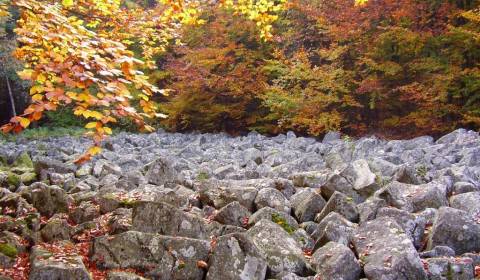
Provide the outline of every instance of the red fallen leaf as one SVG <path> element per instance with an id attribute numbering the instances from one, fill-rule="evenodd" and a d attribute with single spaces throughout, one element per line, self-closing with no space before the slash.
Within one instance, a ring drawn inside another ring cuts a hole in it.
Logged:
<path id="1" fill-rule="evenodd" d="M 475 266 L 475 277 L 480 277 L 480 266 Z"/>
<path id="2" fill-rule="evenodd" d="M 248 226 L 249 218 L 250 217 L 243 217 L 242 220 L 242 224 L 245 228 L 246 227 Z"/>
<path id="3" fill-rule="evenodd" d="M 197 267 L 200 268 L 204 269 L 208 269 L 208 265 L 205 261 L 201 260 L 200 260 L 198 261 L 197 262 Z"/>

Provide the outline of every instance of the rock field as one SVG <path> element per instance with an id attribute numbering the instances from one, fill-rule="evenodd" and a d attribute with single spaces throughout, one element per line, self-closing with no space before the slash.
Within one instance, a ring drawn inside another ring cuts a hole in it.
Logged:
<path id="1" fill-rule="evenodd" d="M 371 136 L 359 139 L 342 138 L 336 133 L 328 133 L 322 141 L 292 134 L 267 137 L 254 133 L 241 137 L 231 137 L 224 134 L 174 134 L 161 131 L 145 135 L 121 133 L 107 140 L 102 155 L 81 166 L 71 164 L 90 144 L 88 139 L 65 137 L 0 143 L 0 279 L 65 280 L 95 279 L 126 280 L 154 279 L 165 280 L 261 280 L 265 279 L 354 280 L 361 279 L 384 280 L 421 279 L 470 280 L 480 275 L 480 135 L 476 132 L 459 129 L 436 140 L 428 136 L 407 140 L 386 141 Z"/>

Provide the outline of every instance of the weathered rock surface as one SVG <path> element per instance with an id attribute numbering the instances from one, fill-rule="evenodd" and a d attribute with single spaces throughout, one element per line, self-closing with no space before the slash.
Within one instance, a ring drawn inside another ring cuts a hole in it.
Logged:
<path id="1" fill-rule="evenodd" d="M 376 280 L 395 279 L 427 279 L 427 275 L 417 252 L 410 239 L 404 232 L 402 228 L 394 219 L 387 217 L 382 217 L 362 224 L 358 229 L 353 241 L 355 248 L 359 255 L 360 261 L 364 263 L 364 272 L 368 279 Z"/>
<path id="2" fill-rule="evenodd" d="M 480 224 L 471 218 L 467 212 L 449 207 L 441 207 L 437 213 L 431 231 L 428 242 L 428 249 L 430 249 L 440 245 L 449 247 L 453 249 L 457 255 L 469 252 L 476 252 L 480 251 Z"/>
<path id="3" fill-rule="evenodd" d="M 306 260 L 301 249 L 301 246 L 280 226 L 268 220 L 262 220 L 254 225 L 252 228 L 247 231 L 247 235 L 251 238 L 253 242 L 257 247 L 262 255 L 267 261 L 268 267 L 272 274 L 276 275 L 282 272 L 292 272 L 301 275 L 305 274 L 307 269 Z"/>
<path id="4" fill-rule="evenodd" d="M 88 279 L 101 277 L 112 280 L 175 279 L 281 279 L 286 280 L 355 279 L 472 279 L 480 266 L 480 168 L 480 135 L 475 132 L 459 129 L 437 140 L 427 136 L 406 140 L 384 140 L 374 137 L 342 139 L 340 133 L 328 133 L 322 143 L 313 138 L 297 137 L 293 132 L 268 138 L 255 132 L 238 138 L 222 134 L 174 134 L 161 131 L 142 135 L 121 133 L 108 139 L 101 154 L 82 166 L 71 164 L 91 144 L 89 139 L 67 137 L 1 142 L 0 150 L 0 274 L 15 280 L 22 273 L 21 279 Z M 31 274 L 16 268 L 31 259 Z"/>
<path id="5" fill-rule="evenodd" d="M 145 270 L 149 276 L 158 279 L 203 279 L 205 271 L 196 264 L 200 261 L 207 262 L 211 244 L 207 241 L 182 237 L 171 237 L 154 234 L 131 231 L 108 237 L 100 237 L 96 239 L 93 244 L 93 255 L 92 260 L 97 262 L 100 267 L 111 268 L 133 268 Z"/>
<path id="6" fill-rule="evenodd" d="M 212 255 L 209 260 L 209 268 L 206 279 L 211 280 L 221 279 L 244 280 L 261 280 L 265 279 L 267 268 L 267 263 L 257 247 L 249 238 L 246 234 L 231 234 L 223 236 L 218 239 L 213 251 Z"/>

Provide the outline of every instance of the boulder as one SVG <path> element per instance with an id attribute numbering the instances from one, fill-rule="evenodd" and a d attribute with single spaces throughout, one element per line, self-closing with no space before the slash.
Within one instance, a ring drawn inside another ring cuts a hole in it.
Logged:
<path id="1" fill-rule="evenodd" d="M 23 191 L 22 190 L 22 195 L 43 215 L 50 217 L 56 213 L 63 213 L 67 212 L 68 208 L 68 199 L 67 195 L 64 190 L 56 186 L 49 186 L 43 183 L 38 182 L 33 184 Z"/>
<path id="2" fill-rule="evenodd" d="M 260 209 L 264 207 L 270 207 L 289 214 L 291 210 L 290 202 L 287 200 L 281 192 L 273 188 L 266 188 L 259 190 L 254 201 L 256 209 Z"/>
<path id="3" fill-rule="evenodd" d="M 272 274 L 274 276 L 282 272 L 292 272 L 302 276 L 306 273 L 307 267 L 306 260 L 300 245 L 296 242 L 294 238 L 287 233 L 282 227 L 271 221 L 264 219 L 257 223 L 247 231 L 247 234 L 252 240 L 259 250 L 261 254 L 267 261 L 268 267 Z"/>
<path id="4" fill-rule="evenodd" d="M 254 211 L 254 201 L 258 191 L 255 187 L 235 187 L 231 188 L 227 187 L 218 187 L 213 184 L 205 187 L 203 184 L 198 186 L 198 189 L 201 202 L 205 205 L 209 205 L 219 209 L 234 201 L 238 201 L 242 205 L 250 211 Z M 206 184 L 210 182 L 205 182 Z"/>
<path id="5" fill-rule="evenodd" d="M 266 275 L 267 267 L 266 261 L 255 245 L 246 234 L 240 234 L 236 233 L 223 236 L 217 239 L 216 245 L 209 260 L 209 267 L 206 279 L 209 280 L 225 279 L 238 280 L 264 280 Z"/>
<path id="6" fill-rule="evenodd" d="M 133 273 L 117 271 L 112 271 L 108 272 L 106 280 L 147 280 L 147 278 L 142 277 Z"/>
<path id="7" fill-rule="evenodd" d="M 172 161 L 167 158 L 159 158 L 154 161 L 150 163 L 146 166 L 147 172 L 145 177 L 148 182 L 155 185 L 163 185 L 169 182 L 174 182 L 174 183 L 179 181 L 179 175 L 172 165 Z"/>
<path id="8" fill-rule="evenodd" d="M 375 219 L 380 208 L 388 206 L 387 202 L 383 199 L 376 197 L 372 196 L 364 202 L 361 203 L 357 205 L 357 207 L 359 214 L 359 222 L 362 223 L 371 220 Z"/>
<path id="9" fill-rule="evenodd" d="M 234 201 L 223 207 L 217 212 L 214 218 L 217 221 L 223 224 L 231 225 L 241 227 L 246 226 L 249 218 L 251 214 L 247 209 L 238 202 Z"/>
<path id="10" fill-rule="evenodd" d="M 330 212 L 317 226 L 312 235 L 316 243 L 315 245 L 315 249 L 319 248 L 329 242 L 332 241 L 348 246 L 352 242 L 354 234 L 357 228 L 357 225 L 351 222 L 346 219 L 341 215 L 335 212 Z"/>
<path id="11" fill-rule="evenodd" d="M 397 208 L 411 212 L 418 212 L 428 208 L 437 208 L 448 205 L 447 194 L 447 186 L 442 183 L 434 181 L 426 184 L 416 185 L 407 184 L 394 181 L 383 188 L 376 192 L 376 196 L 387 201 L 388 204 Z"/>
<path id="12" fill-rule="evenodd" d="M 353 240 L 354 247 L 359 256 L 359 260 L 364 264 L 364 271 L 367 278 L 371 280 L 392 280 L 427 279 L 427 275 L 417 252 L 410 239 L 404 232 L 402 228 L 394 219 L 387 217 L 383 217 L 370 221 L 366 222 L 359 226 Z"/>
<path id="13" fill-rule="evenodd" d="M 331 212 L 336 212 L 340 214 L 349 220 L 353 222 L 358 221 L 359 216 L 356 204 L 354 203 L 353 199 L 340 192 L 335 191 L 330 198 L 325 206 L 319 214 L 315 218 L 315 222 L 319 222 Z"/>
<path id="14" fill-rule="evenodd" d="M 301 222 L 313 221 L 316 214 L 320 213 L 324 206 L 325 206 L 326 202 L 320 194 L 316 191 L 312 189 L 308 188 L 297 193 L 291 197 L 290 201 L 292 206 L 293 212 L 298 221 Z"/>
<path id="15" fill-rule="evenodd" d="M 100 216 L 100 206 L 96 205 L 89 201 L 82 201 L 79 206 L 74 207 L 71 209 L 69 214 L 69 218 L 77 224 L 80 224 L 86 222 L 91 221 Z"/>
<path id="16" fill-rule="evenodd" d="M 272 221 L 285 227 L 291 228 L 295 230 L 299 227 L 298 223 L 293 217 L 286 213 L 269 207 L 263 207 L 250 216 L 248 223 L 249 228 L 254 225 L 262 219 L 266 219 Z"/>
<path id="17" fill-rule="evenodd" d="M 31 280 L 49 280 L 53 279 L 60 280 L 90 280 L 92 279 L 84 264 L 81 256 L 77 255 L 68 254 L 57 256 L 48 250 L 38 246 L 33 247 L 30 259 L 31 267 L 29 278 Z"/>
<path id="18" fill-rule="evenodd" d="M 453 258 L 443 257 L 441 258 L 431 258 L 424 261 L 425 267 L 428 273 L 428 280 L 470 280 L 475 278 L 474 268 L 472 259 L 468 258 Z"/>
<path id="19" fill-rule="evenodd" d="M 327 181 L 332 171 L 329 169 L 324 169 L 324 170 L 296 173 L 290 176 L 290 178 L 293 182 L 294 186 L 298 187 L 311 188 L 319 188 L 323 186 Z"/>
<path id="20" fill-rule="evenodd" d="M 162 203 L 142 201 L 135 204 L 132 215 L 132 229 L 138 231 L 152 233 L 157 233 L 165 235 L 187 237 L 203 239 L 209 239 L 211 232 L 210 226 L 201 218 L 194 214 L 188 213 L 177 209 L 173 206 L 166 203 Z"/>
<path id="21" fill-rule="evenodd" d="M 205 277 L 205 272 L 198 263 L 208 261 L 208 255 L 211 248 L 209 241 L 180 237 L 173 237 L 133 231 L 131 231 L 111 236 L 104 236 L 96 238 L 93 243 L 92 252 L 92 261 L 96 262 L 97 266 L 109 269 L 121 269 L 132 268 L 146 271 L 146 276 L 156 279 L 173 279 L 200 280 Z"/>
<path id="22" fill-rule="evenodd" d="M 450 207 L 465 211 L 475 218 L 480 218 L 480 192 L 476 191 L 478 192 L 469 192 L 455 195 L 450 197 Z"/>
<path id="23" fill-rule="evenodd" d="M 68 223 L 65 218 L 58 217 L 53 217 L 49 219 L 45 225 L 41 230 L 41 235 L 42 239 L 46 242 L 50 242 L 60 240 L 70 240 L 70 236 L 72 235 L 73 229 Z"/>
<path id="24" fill-rule="evenodd" d="M 397 224 L 401 226 L 404 231 L 409 237 L 417 249 L 421 248 L 424 237 L 424 233 L 426 226 L 426 220 L 421 216 L 415 215 L 408 212 L 404 210 L 397 209 L 392 207 L 386 207 L 379 209 L 376 218 L 385 217 L 391 218 L 397 222 Z"/>
<path id="25" fill-rule="evenodd" d="M 331 280 L 358 280 L 362 271 L 359 263 L 355 257 L 354 253 L 345 245 L 334 242 L 328 242 L 326 245 L 319 249 L 313 254 L 311 262 L 320 277 Z"/>
<path id="26" fill-rule="evenodd" d="M 443 207 L 438 210 L 429 236 L 427 248 L 429 250 L 437 246 L 447 246 L 453 249 L 457 255 L 469 252 L 476 252 L 480 250 L 480 224 L 471 218 L 471 217 L 467 212 L 449 207 Z"/>

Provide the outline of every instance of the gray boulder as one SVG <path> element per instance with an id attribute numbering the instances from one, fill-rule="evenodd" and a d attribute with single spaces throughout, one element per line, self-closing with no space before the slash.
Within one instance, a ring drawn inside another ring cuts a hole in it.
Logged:
<path id="1" fill-rule="evenodd" d="M 351 222 L 346 219 L 341 215 L 335 212 L 330 212 L 317 226 L 315 230 L 312 234 L 312 238 L 316 241 L 315 248 L 317 249 L 329 242 L 332 241 L 348 246 L 352 242 L 355 232 L 357 228 L 357 225 Z"/>
<path id="2" fill-rule="evenodd" d="M 293 228 L 295 230 L 299 227 L 298 223 L 293 217 L 286 213 L 282 211 L 277 210 L 270 207 L 263 207 L 250 216 L 248 223 L 249 228 L 250 227 L 254 225 L 263 219 L 265 219 L 278 223 L 282 220 L 286 226 L 289 227 Z"/>
<path id="3" fill-rule="evenodd" d="M 470 280 L 475 278 L 474 268 L 472 259 L 468 258 L 444 258 L 431 258 L 425 260 L 425 267 L 428 273 L 428 280 Z"/>
<path id="4" fill-rule="evenodd" d="M 57 257 L 51 252 L 38 246 L 37 246 L 32 249 L 30 260 L 31 266 L 29 277 L 30 280 L 49 280 L 53 279 L 60 280 L 90 280 L 92 279 L 84 264 L 81 256 L 75 255 L 64 255 Z"/>
<path id="5" fill-rule="evenodd" d="M 380 208 L 388 206 L 386 201 L 383 199 L 376 197 L 372 196 L 364 202 L 361 203 L 357 205 L 357 207 L 359 214 L 359 222 L 362 223 L 371 220 L 375 219 Z"/>
<path id="6" fill-rule="evenodd" d="M 197 215 L 182 211 L 177 209 L 173 206 L 165 203 L 160 203 L 143 201 L 135 204 L 132 214 L 132 229 L 138 231 L 152 233 L 157 233 L 165 235 L 187 237 L 203 239 L 209 239 L 211 232 L 209 225 L 201 218 Z"/>
<path id="7" fill-rule="evenodd" d="M 326 245 L 319 249 L 313 254 L 311 262 L 320 277 L 331 280 L 358 280 L 362 271 L 359 263 L 355 257 L 354 253 L 345 245 L 333 242 L 326 243 Z"/>
<path id="8" fill-rule="evenodd" d="M 417 252 L 411 241 L 400 226 L 391 218 L 387 217 L 384 217 L 363 223 L 358 229 L 353 241 L 355 249 L 359 256 L 359 260 L 364 264 L 364 271 L 367 278 L 373 280 L 392 280 L 427 279 L 427 275 Z"/>
<path id="9" fill-rule="evenodd" d="M 154 161 L 148 164 L 145 168 L 147 169 L 146 178 L 149 183 L 157 185 L 162 185 L 169 182 L 174 182 L 174 183 L 179 181 L 179 175 L 172 165 L 171 160 L 166 158 L 159 158 Z"/>
<path id="10" fill-rule="evenodd" d="M 357 207 L 352 198 L 345 195 L 345 194 L 336 191 L 330 198 L 325 206 L 319 214 L 315 218 L 315 222 L 319 222 L 331 212 L 336 212 L 340 214 L 349 220 L 353 222 L 358 221 L 359 216 Z"/>
<path id="11" fill-rule="evenodd" d="M 242 227 L 246 226 L 249 218 L 251 214 L 247 209 L 238 202 L 234 201 L 223 207 L 217 212 L 214 218 L 217 221 L 223 224 L 231 225 L 235 226 Z"/>
<path id="12" fill-rule="evenodd" d="M 467 212 L 449 207 L 441 207 L 438 211 L 433 224 L 429 238 L 427 248 L 429 250 L 439 245 L 451 247 L 457 255 L 469 252 L 475 252 L 480 250 L 480 225 L 474 220 L 471 217 Z"/>
<path id="13" fill-rule="evenodd" d="M 423 238 L 426 225 L 426 220 L 421 216 L 417 216 L 406 211 L 390 207 L 386 207 L 379 209 L 376 218 L 384 217 L 388 217 L 393 219 L 401 226 L 404 231 L 409 237 L 413 243 L 418 250 L 422 245 Z"/>
<path id="14" fill-rule="evenodd" d="M 92 252 L 92 261 L 95 261 L 99 267 L 110 269 L 119 269 L 132 268 L 146 271 L 146 276 L 156 279 L 171 279 L 200 280 L 204 278 L 206 272 L 197 264 L 200 262 L 207 262 L 210 249 L 210 245 L 209 241 L 180 237 L 172 237 L 153 234 L 130 231 L 112 236 L 104 236 L 96 238 L 93 243 Z"/>
<path id="15" fill-rule="evenodd" d="M 261 280 L 265 279 L 267 269 L 267 265 L 266 261 L 252 241 L 244 234 L 230 234 L 218 238 L 209 261 L 209 267 L 206 279 L 209 280 L 225 279 L 238 280 Z"/>
<path id="16" fill-rule="evenodd" d="M 428 208 L 437 208 L 448 205 L 447 194 L 447 187 L 444 183 L 434 181 L 426 184 L 416 185 L 407 184 L 394 181 L 383 188 L 376 193 L 376 196 L 387 201 L 388 204 L 397 208 L 411 212 L 418 212 Z"/>
<path id="17" fill-rule="evenodd" d="M 247 231 L 247 234 L 260 251 L 262 255 L 267 261 L 268 267 L 272 274 L 274 276 L 282 272 L 292 272 L 303 276 L 307 268 L 306 260 L 300 245 L 296 242 L 294 238 L 287 233 L 284 229 L 275 223 L 264 219 L 257 223 Z"/>
<path id="18" fill-rule="evenodd" d="M 465 211 L 474 217 L 474 218 L 479 217 L 480 213 L 480 192 L 467 192 L 469 193 L 464 193 L 455 195 L 450 197 L 450 207 Z"/>
<path id="19" fill-rule="evenodd" d="M 147 279 L 136 274 L 127 272 L 115 271 L 112 271 L 108 272 L 106 280 L 147 280 Z"/>
<path id="20" fill-rule="evenodd" d="M 276 189 L 272 188 L 265 188 L 258 191 L 257 195 L 254 200 L 255 206 L 258 210 L 264 207 L 270 207 L 289 214 L 291 210 L 290 202 L 286 199 L 282 193 Z"/>
<path id="21" fill-rule="evenodd" d="M 312 189 L 308 188 L 297 193 L 291 197 L 290 201 L 292 206 L 293 212 L 298 221 L 301 222 L 313 221 L 316 214 L 320 213 L 325 206 L 326 202 L 320 194 L 316 191 Z"/>
<path id="22" fill-rule="evenodd" d="M 234 188 L 216 186 L 214 182 L 209 181 L 204 183 L 197 186 L 201 202 L 205 205 L 210 205 L 218 209 L 219 209 L 234 201 L 238 201 L 242 205 L 250 211 L 254 211 L 254 201 L 258 191 L 255 187 L 232 187 Z"/>
<path id="23" fill-rule="evenodd" d="M 41 183 L 34 183 L 22 192 L 22 196 L 26 197 L 29 203 L 30 203 L 43 215 L 50 217 L 54 214 L 62 212 L 63 213 L 67 212 L 68 208 L 68 199 L 67 195 L 64 190 L 56 186 L 49 186 L 45 184 Z"/>

